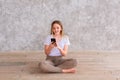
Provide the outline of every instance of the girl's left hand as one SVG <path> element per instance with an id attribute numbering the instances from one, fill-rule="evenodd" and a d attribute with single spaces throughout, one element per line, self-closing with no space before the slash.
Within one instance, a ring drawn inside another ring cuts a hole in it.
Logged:
<path id="1" fill-rule="evenodd" d="M 56 43 L 56 47 L 59 49 L 61 49 L 57 42 Z"/>

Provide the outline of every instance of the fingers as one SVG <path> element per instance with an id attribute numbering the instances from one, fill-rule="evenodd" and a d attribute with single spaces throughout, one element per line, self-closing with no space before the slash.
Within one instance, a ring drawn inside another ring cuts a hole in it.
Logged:
<path id="1" fill-rule="evenodd" d="M 57 46 L 55 42 L 52 42 L 50 45 L 51 48 L 53 48 Z"/>

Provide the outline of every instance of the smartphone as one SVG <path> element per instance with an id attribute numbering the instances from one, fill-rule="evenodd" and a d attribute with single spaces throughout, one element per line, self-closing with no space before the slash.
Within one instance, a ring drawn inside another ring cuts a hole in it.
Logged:
<path id="1" fill-rule="evenodd" d="M 51 38 L 51 42 L 53 43 L 57 41 L 56 40 L 55 38 Z"/>

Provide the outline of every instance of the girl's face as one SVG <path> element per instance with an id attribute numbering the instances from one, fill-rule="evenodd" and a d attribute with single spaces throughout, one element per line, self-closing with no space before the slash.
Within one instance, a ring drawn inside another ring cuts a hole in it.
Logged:
<path id="1" fill-rule="evenodd" d="M 62 30 L 60 25 L 56 23 L 54 25 L 53 23 L 52 31 L 54 34 L 55 35 L 60 35 L 61 30 Z"/>

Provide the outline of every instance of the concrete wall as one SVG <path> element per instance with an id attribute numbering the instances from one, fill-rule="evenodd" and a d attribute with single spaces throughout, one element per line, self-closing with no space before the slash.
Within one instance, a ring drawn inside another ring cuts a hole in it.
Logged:
<path id="1" fill-rule="evenodd" d="M 70 50 L 76 51 L 79 50 L 120 50 L 120 0 L 0 0 L 0 51 L 4 51 L 25 50 L 43 50 L 43 41 L 50 31 L 50 25 L 53 20 L 57 19 L 62 21 L 64 26 L 65 33 L 69 35 L 71 43 Z"/>

